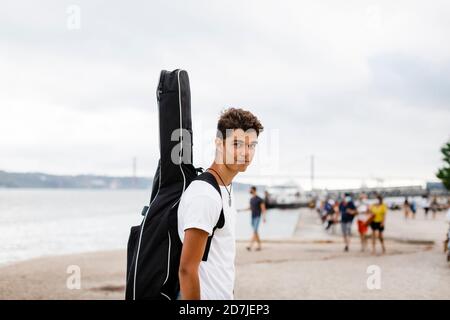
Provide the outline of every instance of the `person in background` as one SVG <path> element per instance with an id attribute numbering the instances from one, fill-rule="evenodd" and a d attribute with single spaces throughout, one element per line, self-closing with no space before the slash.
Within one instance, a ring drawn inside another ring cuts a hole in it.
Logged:
<path id="1" fill-rule="evenodd" d="M 385 226 L 385 219 L 387 211 L 387 206 L 383 203 L 383 199 L 380 194 L 377 197 L 378 202 L 370 207 L 370 210 L 373 215 L 373 220 L 370 225 L 372 232 L 372 254 L 376 254 L 376 238 L 378 238 L 381 244 L 383 255 L 386 251 L 385 245 L 384 243 L 383 234 Z"/>
<path id="2" fill-rule="evenodd" d="M 340 207 L 340 203 L 337 199 L 334 203 L 333 207 L 334 215 L 330 215 L 330 219 L 331 217 L 333 220 L 332 229 L 332 233 L 335 234 L 335 226 L 340 220 L 340 213 L 339 209 Z"/>
<path id="3" fill-rule="evenodd" d="M 431 202 L 431 210 L 433 215 L 433 219 L 437 218 L 436 217 L 436 214 L 438 210 L 439 205 L 437 200 L 437 196 L 434 196 Z"/>
<path id="4" fill-rule="evenodd" d="M 422 201 L 422 207 L 424 211 L 425 218 L 428 218 L 428 213 L 430 209 L 430 201 L 428 195 L 424 195 L 426 196 L 423 196 Z"/>
<path id="5" fill-rule="evenodd" d="M 447 212 L 446 219 L 449 226 L 449 228 L 447 232 L 447 237 L 445 242 L 444 243 L 444 252 L 447 252 L 447 261 L 450 262 L 450 204 L 448 201 L 447 204 Z"/>
<path id="6" fill-rule="evenodd" d="M 317 207 L 316 206 L 316 210 L 322 223 L 325 223 L 326 219 L 326 208 L 328 200 L 328 197 L 327 199 L 320 201 L 320 203 L 319 207 Z M 317 206 L 317 204 L 315 205 Z"/>
<path id="7" fill-rule="evenodd" d="M 249 244 L 246 248 L 249 251 L 251 251 L 254 243 L 256 242 L 256 252 L 262 249 L 261 242 L 258 231 L 261 219 L 262 219 L 264 224 L 266 221 L 265 214 L 266 216 L 266 208 L 264 200 L 257 195 L 257 189 L 254 185 L 250 189 L 250 193 L 252 196 L 250 200 L 250 206 L 247 210 L 251 210 L 251 223 L 253 231 L 252 237 Z"/>
<path id="8" fill-rule="evenodd" d="M 361 242 L 361 251 L 364 252 L 367 247 L 367 234 L 368 230 L 367 221 L 369 220 L 370 216 L 369 206 L 367 202 L 367 195 L 363 193 L 362 193 L 359 200 L 357 204 L 357 217 L 358 231 L 360 236 Z"/>
<path id="9" fill-rule="evenodd" d="M 411 209 L 410 204 L 407 197 L 405 197 L 404 203 L 403 207 L 404 211 L 405 220 L 407 220 L 409 216 Z"/>
<path id="10" fill-rule="evenodd" d="M 351 228 L 353 220 L 357 212 L 356 208 L 351 198 L 350 194 L 346 194 L 343 200 L 339 206 L 339 210 L 341 214 L 341 228 L 344 240 L 345 246 L 344 251 L 347 252 L 349 251 L 349 247 L 351 234 Z"/>
<path id="11" fill-rule="evenodd" d="M 335 217 L 336 212 L 335 211 L 335 201 L 332 199 L 328 199 L 325 204 L 324 207 L 324 214 L 325 230 L 328 231 L 334 224 L 336 220 Z"/>
<path id="12" fill-rule="evenodd" d="M 412 214 L 412 218 L 415 219 L 417 210 L 416 201 L 413 199 L 412 198 L 410 205 L 411 212 Z"/>
<path id="13" fill-rule="evenodd" d="M 268 209 L 270 208 L 268 204 L 269 204 L 269 200 L 270 196 L 268 191 L 266 189 L 264 192 L 264 202 L 267 210 Z"/>

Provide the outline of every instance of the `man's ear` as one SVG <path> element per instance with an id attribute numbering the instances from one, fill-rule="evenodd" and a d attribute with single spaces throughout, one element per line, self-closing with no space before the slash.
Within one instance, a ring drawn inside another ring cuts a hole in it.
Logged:
<path id="1" fill-rule="evenodd" d="M 215 139 L 215 148 L 216 146 L 215 153 L 215 161 L 218 163 L 222 164 L 223 162 L 223 156 L 224 152 L 223 147 L 223 141 L 221 138 L 217 137 Z"/>
<path id="2" fill-rule="evenodd" d="M 223 149 L 224 140 L 218 137 L 216 137 L 215 140 L 216 149 L 221 150 Z"/>

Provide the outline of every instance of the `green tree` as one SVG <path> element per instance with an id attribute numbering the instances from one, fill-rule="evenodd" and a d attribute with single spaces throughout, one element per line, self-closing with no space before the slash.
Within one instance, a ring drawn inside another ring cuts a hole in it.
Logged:
<path id="1" fill-rule="evenodd" d="M 450 191 L 450 142 L 449 140 L 441 149 L 441 151 L 443 155 L 444 166 L 440 169 L 438 171 L 436 175 L 442 182 L 444 185 L 446 189 Z"/>

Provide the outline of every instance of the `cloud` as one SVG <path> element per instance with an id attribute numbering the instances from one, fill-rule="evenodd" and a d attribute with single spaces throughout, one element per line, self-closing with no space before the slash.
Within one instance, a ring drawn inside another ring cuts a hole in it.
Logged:
<path id="1" fill-rule="evenodd" d="M 369 65 L 371 70 L 373 87 L 377 95 L 382 97 L 394 99 L 409 103 L 414 106 L 421 106 L 427 108 L 443 108 L 450 111 L 450 61 L 436 65 L 428 61 L 421 57 L 417 57 L 394 54 L 386 54 L 373 57 L 369 60 Z"/>
<path id="2" fill-rule="evenodd" d="M 30 1 L 6 1 L 0 14 L 0 85 L 2 89 L 0 97 L 0 169 L 76 174 L 81 173 L 126 174 L 131 171 L 131 158 L 137 155 L 140 173 L 152 175 L 158 154 L 155 88 L 160 69 L 188 69 L 191 82 L 195 159 L 204 166 L 210 163 L 212 141 L 218 114 L 224 107 L 237 106 L 253 110 L 268 129 L 265 134 L 279 130 L 279 171 L 308 176 L 310 155 L 315 153 L 317 174 L 343 176 L 412 176 L 433 180 L 435 168 L 440 164 L 439 147 L 449 137 L 450 111 L 450 75 L 448 34 L 450 6 L 444 0 L 430 7 L 421 1 L 351 1 L 344 4 L 331 1 L 308 2 L 288 1 L 276 4 L 271 1 L 137 1 L 130 4 L 113 4 L 108 1 L 77 1 L 81 14 L 81 30 L 67 30 L 67 7 L 74 3 L 67 1 L 43 1 L 38 5 Z M 263 170 L 256 166 L 241 178 L 254 179 Z"/>

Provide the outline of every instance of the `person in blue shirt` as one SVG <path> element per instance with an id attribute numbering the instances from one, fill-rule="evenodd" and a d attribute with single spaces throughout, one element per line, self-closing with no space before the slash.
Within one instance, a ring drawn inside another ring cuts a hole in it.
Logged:
<path id="1" fill-rule="evenodd" d="M 351 234 L 351 228 L 353 220 L 357 213 L 355 205 L 350 195 L 351 194 L 346 194 L 339 206 L 339 210 L 341 215 L 341 228 L 344 240 L 345 246 L 344 251 L 347 252 L 349 251 L 350 240 Z"/>
<path id="2" fill-rule="evenodd" d="M 257 195 L 257 190 L 255 186 L 251 186 L 250 193 L 252 196 L 250 200 L 251 219 L 251 223 L 253 231 L 252 237 L 248 246 L 247 245 L 247 250 L 251 250 L 255 241 L 257 245 L 256 249 L 257 251 L 261 250 L 261 241 L 258 233 L 258 229 L 262 218 L 264 224 L 265 222 L 265 216 L 266 210 L 265 203 L 263 199 Z"/>

